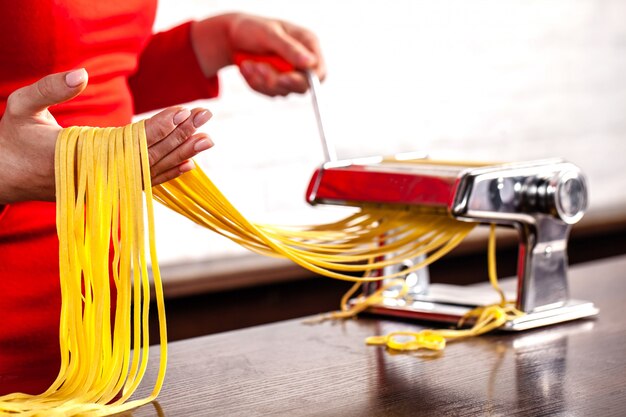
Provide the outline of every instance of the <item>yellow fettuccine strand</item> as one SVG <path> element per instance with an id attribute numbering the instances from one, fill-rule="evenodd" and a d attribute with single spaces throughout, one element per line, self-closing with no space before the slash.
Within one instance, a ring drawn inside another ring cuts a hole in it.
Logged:
<path id="1" fill-rule="evenodd" d="M 144 123 L 140 122 L 121 128 L 105 128 L 73 127 L 62 130 L 57 141 L 55 160 L 57 207 L 57 229 L 60 245 L 60 278 L 62 301 L 59 336 L 61 357 L 61 366 L 57 378 L 46 391 L 38 395 L 15 393 L 0 397 L 0 414 L 11 416 L 103 416 L 128 410 L 151 401 L 158 395 L 164 380 L 167 357 L 166 331 L 162 288 L 154 242 L 154 223 L 148 159 Z M 145 398 L 129 400 L 145 374 L 149 356 L 148 311 L 150 300 L 150 285 L 146 252 L 144 211 L 146 215 L 150 254 L 158 314 L 161 346 L 159 371 L 152 393 Z M 116 289 L 116 300 L 111 299 L 111 276 Z M 113 322 L 111 314 L 111 305 L 115 305 Z M 113 261 L 109 262 L 112 241 Z"/>
<path id="2" fill-rule="evenodd" d="M 57 144 L 55 161 L 57 202 L 57 226 L 60 243 L 60 267 L 62 302 L 60 333 L 61 367 L 57 378 L 47 391 L 39 395 L 16 393 L 0 397 L 0 412 L 9 415 L 34 416 L 59 415 L 67 416 L 78 415 L 102 416 L 125 411 L 155 399 L 163 385 L 167 356 L 166 331 L 162 288 L 154 241 L 153 197 L 171 209 L 259 254 L 287 258 L 307 269 L 328 277 L 360 283 L 404 276 L 439 259 L 459 244 L 475 226 L 445 217 L 398 210 L 366 208 L 341 220 L 323 225 L 300 227 L 284 227 L 251 223 L 226 199 L 199 167 L 167 183 L 151 188 L 144 123 L 140 122 L 120 128 L 70 127 L 61 131 Z M 153 391 L 148 397 L 129 401 L 144 376 L 149 357 L 148 316 L 150 286 L 146 254 L 147 248 L 150 253 L 160 328 L 161 349 L 159 371 Z M 408 269 L 383 276 L 376 275 L 374 271 L 423 255 L 425 260 Z M 110 282 L 111 275 L 117 291 L 113 325 L 109 314 L 112 306 Z M 380 291 L 367 298 L 368 305 L 380 298 Z M 144 240 L 146 228 L 144 215 L 147 219 L 148 249 Z"/>
<path id="3" fill-rule="evenodd" d="M 514 301 L 507 301 L 503 292 L 499 287 L 496 270 L 496 244 L 495 225 L 491 224 L 488 248 L 488 270 L 490 282 L 495 290 L 499 293 L 501 300 L 499 304 L 478 307 L 470 311 L 460 320 L 458 327 L 462 326 L 466 320 L 474 320 L 472 327 L 467 329 L 429 329 L 418 332 L 406 331 L 395 331 L 383 336 L 374 336 L 366 339 L 366 343 L 372 345 L 384 345 L 391 349 L 401 351 L 412 351 L 421 349 L 442 350 L 446 347 L 446 341 L 481 335 L 501 327 L 507 322 L 525 314 L 514 307 Z M 361 311 L 360 307 L 357 302 L 350 311 L 356 310 Z"/>
<path id="4" fill-rule="evenodd" d="M 154 196 L 165 205 L 201 225 L 225 236 L 251 250 L 264 255 L 285 257 L 314 272 L 332 278 L 357 282 L 342 299 L 341 310 L 309 321 L 314 322 L 352 317 L 383 300 L 383 292 L 392 287 L 401 287 L 397 297 L 403 297 L 407 290 L 403 279 L 392 280 L 370 295 L 357 297 L 349 306 L 348 300 L 364 282 L 403 277 L 441 258 L 461 242 L 476 225 L 458 221 L 445 216 L 390 209 L 363 208 L 357 213 L 334 223 L 315 226 L 291 228 L 250 223 L 221 193 L 199 167 L 192 171 L 154 189 Z M 445 347 L 446 339 L 455 339 L 479 335 L 501 327 L 506 321 L 523 314 L 506 301 L 497 283 L 495 252 L 495 225 L 491 225 L 488 255 L 490 281 L 502 298 L 498 305 L 479 307 L 469 312 L 461 321 L 473 319 L 475 324 L 469 329 L 449 329 L 425 330 L 421 332 L 396 332 L 388 335 L 368 338 L 367 344 L 384 344 L 396 350 L 413 350 L 422 348 L 440 350 Z M 374 275 L 377 270 L 425 255 L 422 261 L 409 268 L 394 273 Z M 399 336 L 407 336 L 412 340 L 400 341 Z"/>
<path id="5" fill-rule="evenodd" d="M 359 282 L 374 281 L 402 276 L 419 269 L 439 259 L 459 244 L 473 228 L 474 224 L 460 222 L 447 217 L 400 210 L 363 208 L 356 213 L 336 222 L 315 226 L 289 227 L 259 224 L 248 221 L 226 198 L 199 167 L 167 183 L 154 187 L 154 195 L 157 200 L 200 225 L 218 233 L 257 253 L 268 256 L 288 258 L 299 265 L 321 275 L 336 279 Z M 372 276 L 370 272 L 426 254 L 424 261 L 404 270 L 383 276 Z"/>

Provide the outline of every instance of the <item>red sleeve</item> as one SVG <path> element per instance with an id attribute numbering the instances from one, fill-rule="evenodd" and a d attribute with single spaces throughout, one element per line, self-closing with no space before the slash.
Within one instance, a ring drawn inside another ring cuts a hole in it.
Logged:
<path id="1" fill-rule="evenodd" d="M 139 57 L 138 69 L 129 79 L 129 85 L 134 98 L 134 110 L 136 114 L 169 106 L 188 102 L 200 99 L 216 97 L 219 92 L 219 84 L 217 75 L 206 79 L 198 63 L 191 44 L 190 32 L 191 22 L 187 22 L 170 30 L 153 35 Z"/>

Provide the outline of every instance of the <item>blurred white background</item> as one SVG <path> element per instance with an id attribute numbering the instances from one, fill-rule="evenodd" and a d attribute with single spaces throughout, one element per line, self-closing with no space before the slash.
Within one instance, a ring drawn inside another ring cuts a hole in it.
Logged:
<path id="1" fill-rule="evenodd" d="M 161 0 L 155 30 L 162 30 L 191 19 L 234 10 L 278 17 L 310 28 L 319 36 L 328 65 L 328 77 L 322 88 L 322 109 L 328 137 L 336 143 L 339 157 L 344 158 L 421 150 L 438 159 L 509 161 L 561 157 L 579 165 L 590 179 L 591 210 L 626 205 L 624 165 L 626 150 L 626 2 L 621 0 L 438 0 L 323 0 L 311 1 L 277 0 Z M 311 208 L 304 203 L 304 193 L 310 176 L 323 157 L 309 96 L 268 99 L 247 88 L 235 67 L 222 71 L 222 93 L 219 99 L 196 103 L 208 107 L 215 115 L 205 128 L 217 145 L 197 160 L 228 198 L 250 219 L 262 222 L 301 224 L 315 222 L 336 215 L 339 209 Z M 227 257 L 244 253 L 243 249 L 160 207 L 157 232 L 161 264 L 168 264 Z"/>

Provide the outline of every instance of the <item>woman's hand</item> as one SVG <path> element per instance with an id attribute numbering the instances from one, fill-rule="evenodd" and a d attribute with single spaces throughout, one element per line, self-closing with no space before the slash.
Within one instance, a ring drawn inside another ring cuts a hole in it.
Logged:
<path id="1" fill-rule="evenodd" d="M 253 89 L 269 96 L 286 95 L 292 92 L 304 93 L 308 88 L 307 80 L 302 71 L 309 69 L 314 70 L 322 81 L 326 76 L 326 68 L 317 37 L 309 30 L 284 21 L 239 13 L 219 15 L 193 24 L 191 34 L 196 55 L 205 75 L 214 76 L 222 67 L 232 64 L 234 52 L 245 52 L 264 55 L 277 55 L 293 65 L 298 71 L 280 73 L 268 64 L 260 62 L 244 61 L 240 68 L 242 75 Z"/>
<path id="2" fill-rule="evenodd" d="M 4 204 L 33 200 L 54 201 L 55 195 L 54 154 L 56 141 L 61 128 L 48 110 L 50 106 L 69 100 L 82 92 L 87 84 L 88 74 L 83 68 L 78 70 L 49 75 L 30 85 L 17 90 L 9 96 L 6 110 L 0 122 L 0 204 Z M 155 185 L 173 178 L 193 168 L 193 164 L 189 159 L 201 151 L 214 145 L 205 133 L 195 133 L 197 128 L 208 121 L 211 115 L 206 109 L 198 109 L 188 110 L 181 107 L 173 107 L 165 110 L 146 121 L 146 127 L 151 167 L 152 181 Z"/>
<path id="3" fill-rule="evenodd" d="M 146 120 L 145 125 L 153 186 L 175 178 L 183 173 L 194 169 L 194 164 L 191 158 L 199 153 L 212 147 L 214 143 L 205 132 L 195 133 L 196 129 L 202 126 L 211 118 L 212 114 L 204 108 L 197 108 L 190 110 L 179 107 L 171 107 Z"/>

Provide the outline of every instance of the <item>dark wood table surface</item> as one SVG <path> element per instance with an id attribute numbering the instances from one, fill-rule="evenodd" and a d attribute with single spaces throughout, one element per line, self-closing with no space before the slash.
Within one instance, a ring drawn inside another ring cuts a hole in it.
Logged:
<path id="1" fill-rule="evenodd" d="M 601 309 L 597 319 L 581 320 L 518 333 L 499 332 L 452 343 L 440 354 L 393 354 L 380 347 L 365 346 L 365 337 L 400 329 L 418 329 L 428 325 L 365 317 L 354 320 L 307 325 L 298 319 L 171 343 L 166 382 L 157 402 L 132 411 L 132 416 L 477 416 L 626 416 L 626 256 L 593 262 L 570 268 L 572 298 L 591 300 Z M 152 367 L 137 394 L 144 395 L 150 391 L 158 363 L 158 350 L 153 350 Z M 242 304 L 240 314 L 255 314 Z"/>

